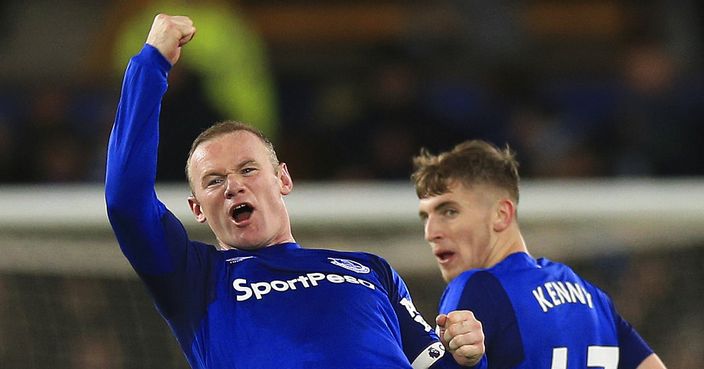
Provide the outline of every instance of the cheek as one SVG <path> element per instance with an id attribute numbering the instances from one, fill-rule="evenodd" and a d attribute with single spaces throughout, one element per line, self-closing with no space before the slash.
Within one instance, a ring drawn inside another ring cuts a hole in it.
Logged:
<path id="1" fill-rule="evenodd" d="M 457 226 L 454 232 L 459 242 L 463 244 L 465 248 L 469 249 L 473 252 L 477 252 L 481 250 L 482 246 L 488 242 L 489 235 L 488 226 L 484 221 L 476 219 L 478 220 L 470 220 L 466 222 L 463 222 Z"/>
<path id="2" fill-rule="evenodd" d="M 217 210 L 219 205 L 217 201 L 212 197 L 209 196 L 204 198 L 204 201 L 201 201 L 201 208 L 203 213 L 210 217 L 219 212 Z"/>

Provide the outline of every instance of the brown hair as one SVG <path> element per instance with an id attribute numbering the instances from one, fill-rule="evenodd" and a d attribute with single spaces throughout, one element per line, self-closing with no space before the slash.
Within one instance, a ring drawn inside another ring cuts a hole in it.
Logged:
<path id="1" fill-rule="evenodd" d="M 265 146 L 269 154 L 270 160 L 275 170 L 278 170 L 279 161 L 272 142 L 258 129 L 246 123 L 228 120 L 228 121 L 217 122 L 199 134 L 194 140 L 189 151 L 185 167 L 186 178 L 193 189 L 189 173 L 189 169 L 191 158 L 195 150 L 203 143 L 226 134 L 239 131 L 247 131 L 257 136 Z"/>
<path id="2" fill-rule="evenodd" d="M 502 150 L 492 144 L 481 140 L 470 140 L 459 144 L 449 151 L 434 155 L 426 149 L 421 149 L 420 154 L 413 158 L 414 171 L 411 177 L 415 184 L 416 193 L 419 199 L 446 193 L 451 182 L 457 180 L 468 186 L 475 184 L 486 184 L 493 185 L 506 190 L 515 202 L 518 203 L 519 197 L 519 184 L 518 163 L 513 152 L 508 145 Z"/>

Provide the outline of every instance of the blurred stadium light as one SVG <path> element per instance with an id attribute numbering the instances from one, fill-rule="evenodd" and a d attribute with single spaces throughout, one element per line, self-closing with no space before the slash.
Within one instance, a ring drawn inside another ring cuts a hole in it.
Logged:
<path id="1" fill-rule="evenodd" d="M 672 248 L 704 242 L 704 181 L 697 179 L 615 179 L 611 180 L 523 181 L 519 214 L 526 239 L 534 255 L 563 259 L 569 259 L 635 251 L 652 248 Z M 133 274 L 121 255 L 110 230 L 105 213 L 102 187 L 93 185 L 64 186 L 58 185 L 33 185 L 29 186 L 3 186 L 0 191 L 0 250 L 0 270 L 55 272 L 73 274 Z M 359 250 L 377 253 L 385 257 L 402 272 L 429 272 L 436 268 L 422 236 L 422 229 L 417 216 L 417 201 L 411 185 L 407 183 L 362 183 L 298 183 L 294 191 L 286 199 L 292 217 L 295 237 L 303 246 Z M 188 188 L 184 185 L 165 185 L 158 187 L 158 195 L 184 223 L 193 238 L 209 242 L 213 241 L 208 228 L 195 222 L 187 206 Z"/>

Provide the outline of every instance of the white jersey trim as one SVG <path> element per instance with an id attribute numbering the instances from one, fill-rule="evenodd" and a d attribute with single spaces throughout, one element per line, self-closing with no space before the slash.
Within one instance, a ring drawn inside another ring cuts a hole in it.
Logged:
<path id="1" fill-rule="evenodd" d="M 413 369 L 427 369 L 442 357 L 445 352 L 445 348 L 440 342 L 436 342 L 423 349 L 419 355 L 411 364 Z"/>

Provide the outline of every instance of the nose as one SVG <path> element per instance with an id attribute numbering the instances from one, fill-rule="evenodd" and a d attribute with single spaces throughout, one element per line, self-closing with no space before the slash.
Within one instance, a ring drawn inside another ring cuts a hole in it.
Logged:
<path id="1" fill-rule="evenodd" d="M 224 196 L 229 199 L 235 197 L 239 193 L 244 192 L 244 187 L 241 181 L 234 175 L 227 176 L 227 181 Z"/>
<path id="2" fill-rule="evenodd" d="M 424 236 L 427 242 L 431 243 L 435 242 L 443 237 L 442 230 L 438 222 L 431 216 L 426 219 L 424 226 Z"/>

